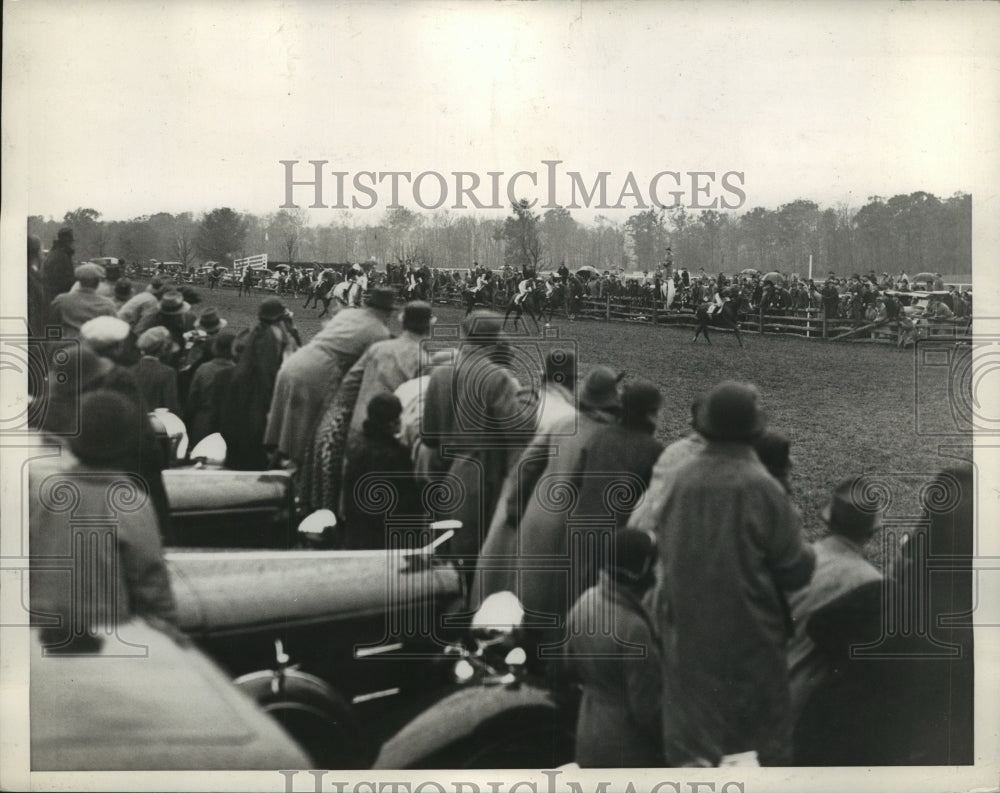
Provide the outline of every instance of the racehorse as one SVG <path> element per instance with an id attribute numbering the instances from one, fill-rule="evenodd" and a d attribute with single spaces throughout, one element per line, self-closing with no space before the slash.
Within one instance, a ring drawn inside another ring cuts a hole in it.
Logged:
<path id="1" fill-rule="evenodd" d="M 306 296 L 306 301 L 303 308 L 308 308 L 311 301 L 314 307 L 318 307 L 320 299 L 332 290 L 336 282 L 336 278 L 335 273 L 331 270 L 324 270 L 321 274 L 311 279 L 304 284 L 304 289 Z"/>
<path id="2" fill-rule="evenodd" d="M 703 333 L 707 342 L 711 344 L 708 330 L 710 325 L 732 329 L 741 348 L 743 346 L 738 321 L 740 312 L 746 301 L 744 296 L 740 295 L 723 304 L 719 309 L 709 314 L 709 307 L 714 304 L 708 303 L 702 303 L 696 310 L 697 326 L 692 343 L 696 342 L 699 335 Z"/>
<path id="3" fill-rule="evenodd" d="M 494 287 L 492 282 L 488 282 L 478 290 L 466 288 L 463 292 L 463 298 L 467 308 L 465 316 L 469 316 L 476 306 L 487 306 L 492 307 Z"/>
<path id="4" fill-rule="evenodd" d="M 537 333 L 540 331 L 539 320 L 542 316 L 546 302 L 544 293 L 536 289 L 527 293 L 521 301 L 517 300 L 517 295 L 511 298 L 507 307 L 502 328 L 505 328 L 510 315 L 514 313 L 514 328 L 516 331 L 518 322 L 526 312 L 532 319 Z M 524 330 L 528 330 L 526 322 Z M 550 311 L 550 322 L 551 320 L 551 309 Z"/>
<path id="5" fill-rule="evenodd" d="M 338 309 L 346 307 L 360 307 L 362 303 L 362 297 L 367 289 L 368 283 L 367 275 L 357 275 L 352 279 L 348 278 L 334 286 L 324 294 L 319 295 L 324 309 L 317 317 L 320 318 L 326 315 L 333 300 L 339 303 Z"/>

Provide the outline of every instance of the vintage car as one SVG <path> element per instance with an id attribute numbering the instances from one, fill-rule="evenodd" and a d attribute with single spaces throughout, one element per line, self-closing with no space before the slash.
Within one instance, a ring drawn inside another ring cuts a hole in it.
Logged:
<path id="1" fill-rule="evenodd" d="M 463 589 L 454 564 L 434 554 L 450 535 L 450 529 L 424 547 L 381 551 L 200 549 L 169 548 L 166 555 L 179 608 L 181 629 L 235 680 L 235 684 L 280 722 L 308 753 L 316 768 L 367 768 L 384 740 L 423 708 L 451 681 L 450 665 L 442 652 L 450 637 L 441 617 L 458 609 Z"/>
<path id="2" fill-rule="evenodd" d="M 196 647 L 179 641 L 139 619 L 119 626 L 115 635 L 106 639 L 98 652 L 71 654 L 49 653 L 42 645 L 39 629 L 31 629 L 30 660 L 31 767 L 35 771 L 86 771 L 267 769 L 304 767 L 313 761 L 282 727 L 229 682 L 229 676 Z"/>
<path id="3" fill-rule="evenodd" d="M 387 550 L 358 551 L 328 550 L 336 520 L 329 511 L 299 519 L 290 475 L 284 471 L 244 472 L 210 466 L 170 468 L 163 473 L 173 521 L 166 552 L 183 631 L 234 678 L 238 685 L 290 731 L 320 768 L 368 767 L 383 740 L 451 682 L 450 665 L 442 651 L 455 637 L 456 629 L 447 627 L 443 618 L 458 611 L 463 600 L 462 578 L 446 554 L 448 540 L 461 525 L 454 521 L 431 522 L 406 545 Z"/>
<path id="4" fill-rule="evenodd" d="M 197 464 L 170 468 L 163 473 L 174 526 L 165 540 L 165 557 L 177 606 L 182 645 L 138 619 L 119 627 L 120 636 L 106 637 L 101 653 L 48 657 L 37 642 L 33 673 L 33 748 L 42 768 L 52 769 L 359 768 L 369 767 L 385 739 L 434 701 L 452 683 L 451 660 L 443 652 L 459 631 L 444 619 L 459 615 L 464 601 L 463 580 L 447 552 L 448 541 L 461 526 L 454 521 L 426 522 L 389 550 L 349 551 L 327 549 L 333 513 L 298 514 L 290 476 L 285 471 L 241 472 L 224 470 L 199 457 Z M 54 458 L 39 463 L 53 468 L 37 475 L 59 473 L 63 464 Z M 155 419 L 161 432 L 175 426 L 160 413 Z M 144 653 L 106 651 L 110 648 L 150 648 Z M 161 442 L 177 454 L 179 444 L 169 436 Z M 72 713 L 59 706 L 61 696 L 71 705 Z"/>

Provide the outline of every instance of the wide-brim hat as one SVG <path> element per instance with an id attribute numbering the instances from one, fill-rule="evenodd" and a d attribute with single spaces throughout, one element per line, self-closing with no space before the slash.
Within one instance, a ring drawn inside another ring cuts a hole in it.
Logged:
<path id="1" fill-rule="evenodd" d="M 608 367 L 599 364 L 591 370 L 585 378 L 579 400 L 581 407 L 601 409 L 616 409 L 621 407 L 621 397 L 618 387 L 621 377 Z"/>
<path id="2" fill-rule="evenodd" d="M 162 293 L 159 303 L 159 312 L 168 315 L 180 314 L 189 308 L 189 304 L 186 303 L 182 294 L 178 291 L 173 290 Z"/>
<path id="3" fill-rule="evenodd" d="M 147 290 L 159 299 L 171 286 L 169 282 L 158 276 L 154 276 L 151 280 Z"/>
<path id="4" fill-rule="evenodd" d="M 269 297 L 260 302 L 258 309 L 258 319 L 265 321 L 272 322 L 284 317 L 287 313 L 287 309 L 284 305 L 281 300 L 276 297 Z"/>
<path id="5" fill-rule="evenodd" d="M 711 440 L 739 442 L 749 443 L 757 439 L 766 428 L 767 422 L 766 414 L 759 402 L 759 392 L 752 384 L 726 381 L 713 388 L 699 404 L 696 417 L 695 428 L 701 435 Z"/>
<path id="6" fill-rule="evenodd" d="M 865 497 L 865 485 L 863 477 L 853 476 L 843 480 L 836 486 L 830 500 L 821 511 L 821 519 L 836 533 L 843 530 L 850 534 L 871 534 L 882 525 L 882 511 L 881 504 Z"/>
<path id="7" fill-rule="evenodd" d="M 373 309 L 385 311 L 392 311 L 394 308 L 394 293 L 392 289 L 383 287 L 379 287 L 369 291 L 366 301 L 366 306 Z"/>
<path id="8" fill-rule="evenodd" d="M 197 319 L 195 323 L 195 328 L 203 330 L 208 334 L 213 335 L 225 327 L 229 323 L 225 319 L 220 317 L 217 308 L 206 308 Z"/>
<path id="9" fill-rule="evenodd" d="M 659 410 L 662 403 L 662 396 L 658 388 L 651 382 L 641 380 L 629 384 L 624 388 L 621 399 L 624 419 L 646 418 L 649 414 Z"/>
<path id="10" fill-rule="evenodd" d="M 57 240 L 62 241 L 74 241 L 74 233 L 72 229 L 67 227 L 59 230 L 57 234 Z"/>

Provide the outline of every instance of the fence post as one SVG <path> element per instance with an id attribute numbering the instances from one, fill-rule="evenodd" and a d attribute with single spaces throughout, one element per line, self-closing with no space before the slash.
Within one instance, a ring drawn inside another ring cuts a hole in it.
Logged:
<path id="1" fill-rule="evenodd" d="M 825 341 L 828 337 L 827 322 L 827 313 L 825 305 L 822 312 L 822 337 Z"/>
<path id="2" fill-rule="evenodd" d="M 610 292 L 606 297 L 605 317 L 606 321 L 610 321 L 611 305 L 611 298 Z"/>
<path id="3" fill-rule="evenodd" d="M 763 306 L 760 306 L 759 311 L 759 334 L 763 336 L 764 330 L 764 311 Z"/>

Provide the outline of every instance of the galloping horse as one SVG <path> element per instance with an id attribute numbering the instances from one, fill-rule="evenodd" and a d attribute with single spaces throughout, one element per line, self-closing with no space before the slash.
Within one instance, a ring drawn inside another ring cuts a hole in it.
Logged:
<path id="1" fill-rule="evenodd" d="M 738 321 L 739 315 L 746 301 L 744 297 L 740 295 L 723 304 L 718 310 L 711 314 L 707 311 L 712 303 L 703 303 L 696 310 L 696 316 L 698 324 L 692 343 L 696 342 L 699 335 L 703 333 L 707 342 L 711 344 L 708 330 L 710 325 L 727 328 L 733 331 L 740 346 L 743 347 Z"/>
<path id="2" fill-rule="evenodd" d="M 493 303 L 494 287 L 492 281 L 485 283 L 479 290 L 466 288 L 463 292 L 463 298 L 467 308 L 465 316 L 469 316 L 477 305 L 482 306 L 492 307 Z"/>
<path id="3" fill-rule="evenodd" d="M 362 303 L 362 298 L 368 287 L 368 278 L 366 274 L 361 274 L 349 277 L 337 284 L 325 295 L 320 297 L 323 304 L 323 311 L 317 316 L 320 318 L 326 315 L 332 302 L 336 300 L 338 312 L 341 308 L 350 307 L 360 307 Z"/>
<path id="4" fill-rule="evenodd" d="M 545 298 L 544 293 L 536 289 L 527 293 L 521 301 L 517 301 L 517 295 L 511 298 L 507 307 L 502 328 L 505 328 L 510 315 L 514 312 L 514 328 L 517 329 L 518 320 L 522 319 L 524 313 L 531 317 L 535 325 L 536 333 L 540 332 L 539 320 L 542 316 L 545 304 Z M 527 331 L 527 326 L 525 322 L 525 330 Z"/>
<path id="5" fill-rule="evenodd" d="M 314 278 L 304 277 L 309 279 L 302 285 L 306 295 L 306 301 L 302 308 L 308 308 L 311 301 L 314 307 L 318 307 L 320 300 L 325 298 L 330 292 L 336 284 L 336 275 L 333 270 L 325 270 Z"/>

